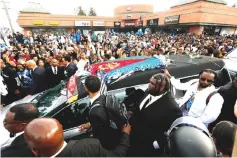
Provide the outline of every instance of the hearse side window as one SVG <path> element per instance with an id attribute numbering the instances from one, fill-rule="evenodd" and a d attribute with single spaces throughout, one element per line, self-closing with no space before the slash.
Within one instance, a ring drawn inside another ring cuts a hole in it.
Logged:
<path id="1" fill-rule="evenodd" d="M 89 105 L 89 97 L 82 99 L 68 105 L 65 105 L 66 107 L 55 115 L 55 116 L 52 117 L 56 119 L 62 124 L 64 130 L 67 129 L 79 126 L 80 125 L 87 122 L 85 111 Z"/>

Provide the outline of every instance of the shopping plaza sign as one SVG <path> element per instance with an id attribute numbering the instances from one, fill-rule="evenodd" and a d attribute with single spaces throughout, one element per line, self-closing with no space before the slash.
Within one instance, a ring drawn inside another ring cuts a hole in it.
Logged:
<path id="1" fill-rule="evenodd" d="M 75 26 L 90 26 L 90 21 L 75 21 Z"/>
<path id="2" fill-rule="evenodd" d="M 164 23 L 167 24 L 178 24 L 179 23 L 180 15 L 175 15 L 177 16 L 172 16 L 166 17 Z"/>
<path id="3" fill-rule="evenodd" d="M 93 26 L 104 26 L 104 21 L 93 21 Z"/>

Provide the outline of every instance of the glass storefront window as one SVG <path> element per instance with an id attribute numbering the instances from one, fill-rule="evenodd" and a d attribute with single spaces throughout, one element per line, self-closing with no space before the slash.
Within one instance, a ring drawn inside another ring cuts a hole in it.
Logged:
<path id="1" fill-rule="evenodd" d="M 43 29 L 45 28 L 39 29 L 33 28 L 32 31 L 33 34 L 36 35 L 48 34 L 51 33 L 55 35 L 67 35 L 67 33 L 66 29 L 58 28 L 47 28 Z"/>

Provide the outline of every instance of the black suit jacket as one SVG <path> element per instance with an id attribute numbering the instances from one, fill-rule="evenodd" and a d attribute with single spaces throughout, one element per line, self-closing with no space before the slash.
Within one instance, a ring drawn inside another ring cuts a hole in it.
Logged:
<path id="1" fill-rule="evenodd" d="M 129 148 L 129 138 L 128 134 L 124 133 L 120 140 L 120 143 L 112 150 L 107 150 L 103 148 L 98 139 L 92 138 L 88 138 L 80 140 L 72 141 L 70 141 L 67 145 L 56 157 L 122 157 L 126 156 L 128 148 Z"/>
<path id="2" fill-rule="evenodd" d="M 166 142 L 166 137 L 164 133 L 168 130 L 173 122 L 178 118 L 182 116 L 182 115 L 181 111 L 176 102 L 173 96 L 170 92 L 167 92 L 166 94 L 141 111 L 139 107 L 141 102 L 136 106 L 137 108 L 135 112 L 131 119 L 132 132 L 131 137 L 131 146 L 129 154 L 131 154 L 128 156 L 148 156 L 146 157 L 153 156 L 160 156 L 162 155 L 164 150 L 164 146 Z M 159 145 L 160 149 L 156 149 L 152 146 L 154 141 L 157 141 Z M 148 94 L 146 92 L 145 95 L 141 101 L 143 101 Z"/>
<path id="3" fill-rule="evenodd" d="M 78 69 L 76 65 L 71 63 L 66 67 L 65 66 L 65 70 L 67 74 L 66 77 L 67 79 L 74 75 Z"/>
<path id="4" fill-rule="evenodd" d="M 5 66 L 1 72 L 2 77 L 3 77 L 8 89 L 8 93 L 13 93 L 14 95 L 14 93 L 17 88 L 17 83 L 15 79 L 16 75 L 16 71 L 15 70 L 11 65 L 7 64 L 6 63 L 6 68 Z"/>
<path id="5" fill-rule="evenodd" d="M 47 85 L 48 85 L 46 77 L 46 72 L 44 67 L 37 67 L 32 73 L 32 83 L 33 81 L 30 93 L 32 95 L 39 93 L 47 89 Z"/>
<path id="6" fill-rule="evenodd" d="M 49 66 L 48 68 L 47 66 L 46 73 L 48 84 L 48 88 L 50 88 L 54 87 L 60 83 L 61 81 L 65 79 L 64 70 L 62 67 L 57 66 L 57 74 L 54 74 L 51 66 Z"/>
<path id="7" fill-rule="evenodd" d="M 92 128 L 92 132 L 94 137 L 99 139 L 103 147 L 107 149 L 114 149 L 118 144 L 120 140 L 121 134 L 122 136 L 122 132 L 120 129 L 116 130 L 111 128 L 109 125 L 109 121 L 106 110 L 104 106 L 98 106 L 91 109 L 90 114 L 88 114 L 88 119 L 90 123 Z M 93 102 L 92 107 L 100 100 L 102 96 L 101 96 Z"/>
<path id="8" fill-rule="evenodd" d="M 14 139 L 14 140 L 9 147 L 5 148 L 1 150 L 1 156 L 4 157 L 34 157 L 34 154 L 33 154 L 25 141 L 24 136 L 24 134 L 22 134 L 20 135 Z"/>

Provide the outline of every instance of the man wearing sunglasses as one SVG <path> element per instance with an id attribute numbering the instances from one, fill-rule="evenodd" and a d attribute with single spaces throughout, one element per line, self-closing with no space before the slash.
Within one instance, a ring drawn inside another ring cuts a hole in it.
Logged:
<path id="1" fill-rule="evenodd" d="M 180 83 L 180 80 L 178 80 L 171 76 L 168 70 L 164 70 L 164 74 L 168 76 L 170 78 L 171 82 L 171 83 L 176 89 L 186 91 L 185 95 L 178 101 L 179 106 L 181 109 L 184 116 L 191 116 L 195 118 L 199 118 L 206 126 L 211 123 L 215 121 L 219 115 L 221 111 L 224 100 L 220 94 L 216 92 L 216 88 L 213 84 L 215 81 L 217 76 L 215 72 L 214 71 L 209 69 L 204 69 L 206 70 L 201 71 L 199 75 L 199 79 L 194 79 L 189 81 L 185 83 Z"/>
<path id="2" fill-rule="evenodd" d="M 11 134 L 12 135 L 16 135 L 14 140 L 9 147 L 3 148 L 1 150 L 1 156 L 4 157 L 33 157 L 34 155 L 29 148 L 26 143 L 24 137 L 23 132 L 27 124 L 31 121 L 36 118 L 38 118 L 39 114 L 38 110 L 34 105 L 27 103 L 25 104 L 19 104 L 12 107 L 10 109 L 6 114 L 4 121 L 3 119 L 3 124 L 6 130 L 8 130 Z"/>

